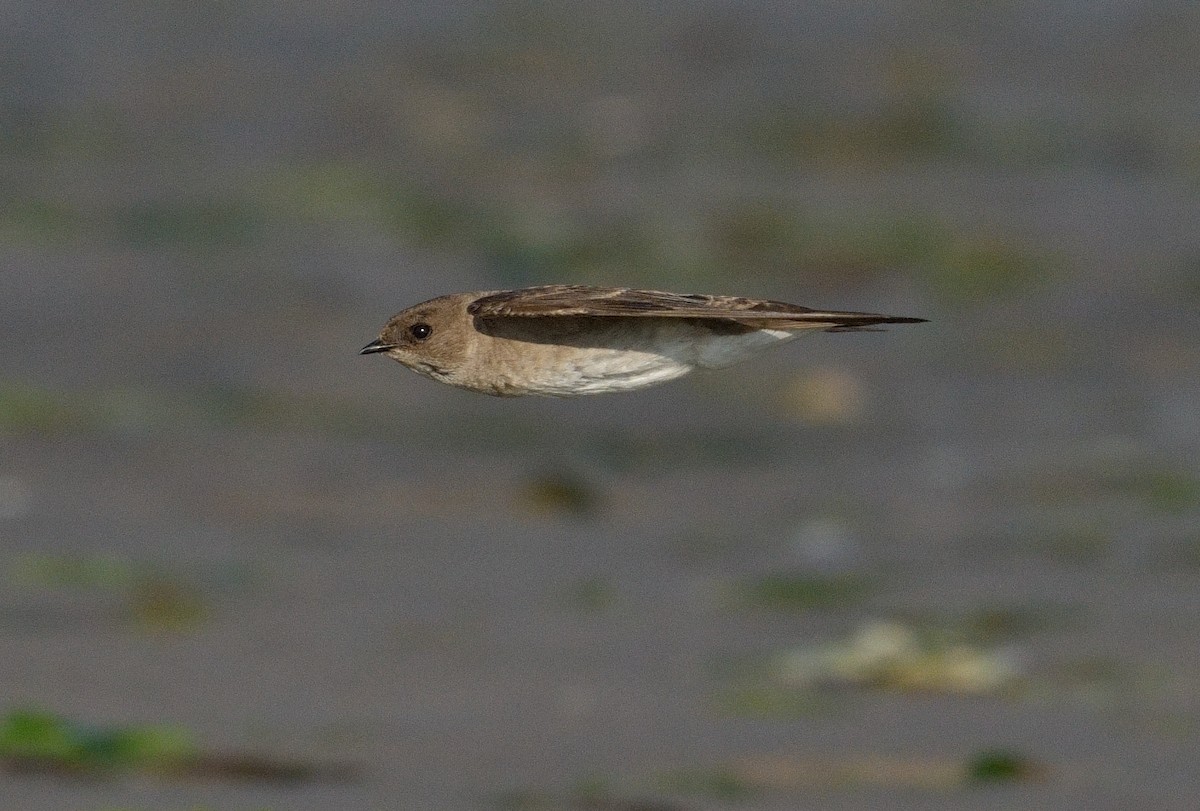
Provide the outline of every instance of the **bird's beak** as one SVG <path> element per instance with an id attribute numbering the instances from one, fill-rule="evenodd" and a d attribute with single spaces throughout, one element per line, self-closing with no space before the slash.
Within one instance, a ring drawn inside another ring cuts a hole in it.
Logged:
<path id="1" fill-rule="evenodd" d="M 382 339 L 376 339 L 362 348 L 358 354 L 362 355 L 385 352 L 396 347 L 394 344 L 385 343 Z"/>

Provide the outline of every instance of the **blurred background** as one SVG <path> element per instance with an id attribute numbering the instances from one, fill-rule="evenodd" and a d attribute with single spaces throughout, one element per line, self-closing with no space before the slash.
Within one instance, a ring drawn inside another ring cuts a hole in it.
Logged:
<path id="1" fill-rule="evenodd" d="M 1200 130 L 1200 6 L 1167 0 L 953 2 L 313 3 L 4 3 L 0 14 L 0 797 L 8 809 L 410 809 L 1193 808 L 1197 796 L 1200 590 Z M 609 284 L 776 298 L 814 306 L 924 316 L 932 322 L 876 334 L 815 335 L 738 367 L 635 393 L 566 401 L 487 398 L 436 384 L 359 350 L 395 311 L 442 293 L 554 282 Z"/>

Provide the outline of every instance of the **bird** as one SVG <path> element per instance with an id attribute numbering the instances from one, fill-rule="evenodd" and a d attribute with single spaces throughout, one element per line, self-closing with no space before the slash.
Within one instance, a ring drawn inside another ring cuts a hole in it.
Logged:
<path id="1" fill-rule="evenodd" d="M 877 325 L 924 322 L 922 318 L 814 309 L 780 301 L 572 284 L 553 284 L 512 290 L 464 292 L 437 297 L 402 310 L 389 320 L 376 339 L 364 346 L 358 354 L 384 354 L 414 371 L 440 382 L 479 393 L 504 397 L 531 395 L 566 397 L 635 390 L 664 383 L 699 369 L 723 368 L 807 332 L 872 331 Z"/>

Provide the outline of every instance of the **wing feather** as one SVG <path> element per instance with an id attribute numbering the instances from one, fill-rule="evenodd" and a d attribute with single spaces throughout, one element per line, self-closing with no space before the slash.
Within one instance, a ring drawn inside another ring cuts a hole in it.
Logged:
<path id="1" fill-rule="evenodd" d="M 849 329 L 883 323 L 919 322 L 924 319 L 899 317 L 857 312 L 821 311 L 785 302 L 738 297 L 672 293 L 661 291 L 570 285 L 550 285 L 487 294 L 468 305 L 468 313 L 483 318 L 508 318 L 588 316 L 603 317 L 659 317 L 730 320 L 755 325 L 777 324 L 783 328 L 787 323 L 834 326 Z"/>

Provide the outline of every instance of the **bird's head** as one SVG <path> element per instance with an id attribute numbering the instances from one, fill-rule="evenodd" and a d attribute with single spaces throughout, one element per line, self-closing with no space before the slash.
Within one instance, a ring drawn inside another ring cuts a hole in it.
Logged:
<path id="1" fill-rule="evenodd" d="M 361 349 L 360 354 L 383 353 L 413 370 L 439 380 L 452 376 L 467 355 L 467 348 L 474 331 L 473 320 L 465 308 L 475 296 L 451 295 L 430 300 L 409 308 L 393 316 L 384 327 L 378 338 Z"/>

